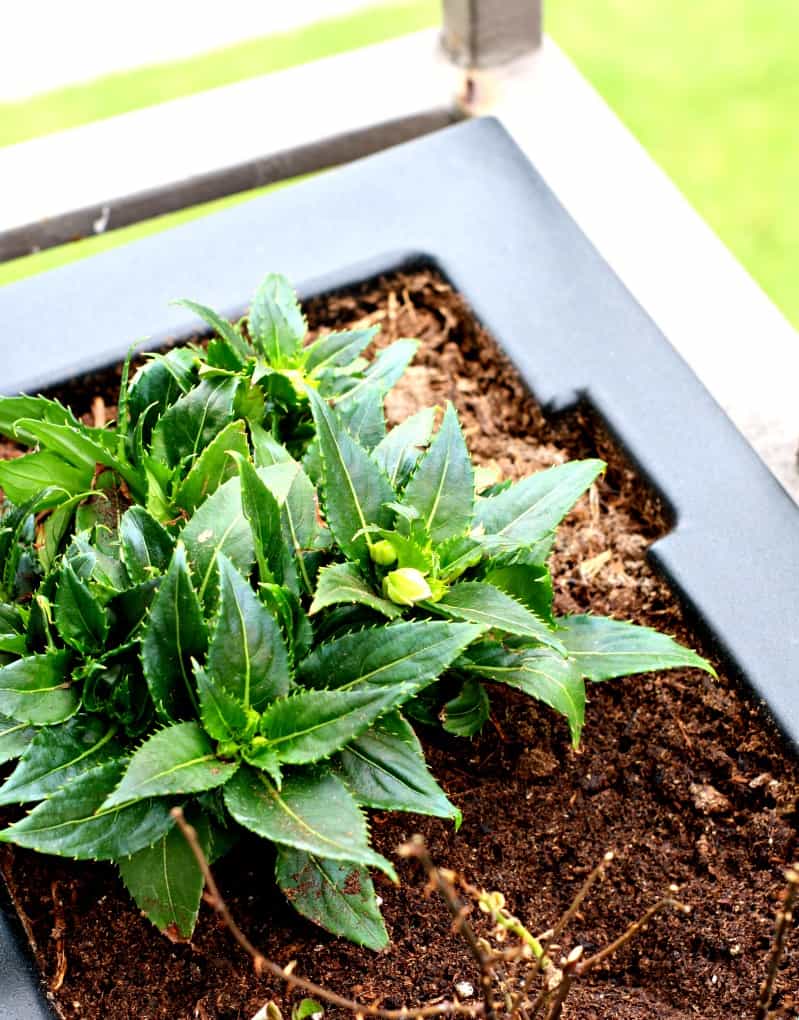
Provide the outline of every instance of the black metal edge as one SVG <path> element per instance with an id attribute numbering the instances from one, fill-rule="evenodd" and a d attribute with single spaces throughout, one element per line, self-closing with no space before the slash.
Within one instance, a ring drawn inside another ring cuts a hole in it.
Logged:
<path id="1" fill-rule="evenodd" d="M 596 409 L 653 485 L 667 498 L 676 513 L 676 528 L 651 548 L 652 556 L 742 676 L 766 702 L 786 737 L 799 745 L 799 705 L 795 696 L 799 665 L 799 637 L 793 624 L 799 595 L 799 513 L 792 500 L 577 227 L 504 130 L 491 120 L 459 125 L 308 182 L 94 258 L 0 290 L 1 353 L 5 367 L 2 392 L 39 388 L 120 359 L 142 323 L 153 347 L 198 329 L 198 321 L 166 305 L 171 297 L 187 295 L 234 314 L 244 308 L 260 273 L 272 268 L 288 273 L 304 296 L 347 286 L 427 255 L 469 299 L 476 314 L 498 340 L 544 407 L 563 408 L 582 395 Z"/>

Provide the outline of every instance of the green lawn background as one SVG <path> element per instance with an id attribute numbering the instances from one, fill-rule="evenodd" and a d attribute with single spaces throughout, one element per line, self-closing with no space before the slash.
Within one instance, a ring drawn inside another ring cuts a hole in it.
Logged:
<path id="1" fill-rule="evenodd" d="M 799 0 L 619 0 L 545 0 L 546 28 L 793 323 L 799 325 L 799 289 L 794 282 L 799 231 Z M 273 71 L 433 25 L 439 20 L 439 0 L 399 0 L 387 6 L 361 11 L 277 36 L 260 38 L 186 60 L 125 72 L 11 104 L 0 104 L 0 146 L 267 72 Z M 245 194 L 0 265 L 0 284 L 70 261 L 245 198 Z"/>

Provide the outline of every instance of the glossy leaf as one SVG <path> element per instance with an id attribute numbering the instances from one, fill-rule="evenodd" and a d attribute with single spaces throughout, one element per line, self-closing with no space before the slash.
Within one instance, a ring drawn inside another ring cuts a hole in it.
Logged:
<path id="1" fill-rule="evenodd" d="M 172 466 L 188 458 L 196 458 L 233 418 L 233 404 L 239 380 L 236 376 L 202 380 L 166 410 L 155 427 L 153 434 L 153 449 L 157 457 L 162 457 Z"/>
<path id="2" fill-rule="evenodd" d="M 23 419 L 31 419 L 56 424 L 77 426 L 79 423 L 71 411 L 57 401 L 40 396 L 19 395 L 21 396 L 0 396 L 0 434 L 12 439 L 16 438 L 16 424 Z"/>
<path id="3" fill-rule="evenodd" d="M 80 652 L 87 653 L 103 648 L 109 629 L 109 622 L 106 610 L 86 583 L 79 578 L 69 560 L 65 559 L 61 567 L 55 601 L 55 622 L 61 637 Z"/>
<path id="4" fill-rule="evenodd" d="M 490 715 L 490 705 L 487 693 L 479 681 L 470 677 L 465 680 L 459 694 L 445 704 L 443 727 L 446 731 L 462 737 L 471 737 L 481 730 Z"/>
<path id="5" fill-rule="evenodd" d="M 502 590 L 482 581 L 465 581 L 452 586 L 431 608 L 454 618 L 482 624 L 488 628 L 531 639 L 563 651 L 563 643 L 547 624 L 526 607 Z"/>
<path id="6" fill-rule="evenodd" d="M 120 757 L 123 749 L 115 739 L 117 726 L 95 717 L 85 715 L 71 719 L 62 725 L 44 727 L 37 730 L 13 772 L 0 788 L 0 804 L 22 803 L 41 800 L 73 780 L 78 775 L 104 761 Z"/>
<path id="7" fill-rule="evenodd" d="M 366 392 L 373 388 L 385 392 L 392 388 L 401 377 L 418 349 L 419 341 L 411 339 L 403 338 L 378 352 L 374 359 L 365 370 L 363 378 L 338 398 L 337 407 L 363 400 Z"/>
<path id="8" fill-rule="evenodd" d="M 117 863 L 123 882 L 139 908 L 158 929 L 173 938 L 189 939 L 196 925 L 204 884 L 204 878 L 191 848 L 179 828 L 173 827 L 153 845 L 142 849 L 130 856 L 119 859 Z M 210 825 L 204 816 L 189 819 L 197 835 L 199 844 L 206 858 L 210 855 L 212 838 Z"/>
<path id="9" fill-rule="evenodd" d="M 169 813 L 169 804 L 166 800 L 144 801 L 124 807 L 103 808 L 103 803 L 119 779 L 125 767 L 125 760 L 106 762 L 88 770 L 38 805 L 32 812 L 13 825 L 0 831 L 0 842 L 8 842 L 44 853 L 84 860 L 113 860 L 132 854 L 146 846 L 151 846 L 175 824 Z"/>
<path id="10" fill-rule="evenodd" d="M 233 776 L 238 766 L 234 763 L 226 763 L 217 758 L 213 747 L 200 726 L 192 721 L 176 724 L 154 733 L 133 755 L 119 784 L 102 804 L 105 809 L 150 798 L 200 792 L 221 786 Z"/>
<path id="11" fill-rule="evenodd" d="M 255 555 L 261 582 L 268 582 L 275 578 L 280 584 L 292 569 L 292 563 L 286 552 L 283 537 L 280 506 L 272 493 L 258 475 L 252 464 L 243 457 L 238 457 L 237 463 L 241 484 L 241 492 L 243 512 L 251 528 Z"/>
<path id="12" fill-rule="evenodd" d="M 195 592 L 189 572 L 183 545 L 179 543 L 176 548 L 170 566 L 153 601 L 151 611 L 142 636 L 141 659 L 145 677 L 157 712 L 162 719 L 178 720 L 196 701 L 192 676 L 192 659 L 203 659 L 207 645 L 207 632 L 198 597 Z"/>
<path id="13" fill-rule="evenodd" d="M 470 648 L 464 660 L 459 661 L 459 666 L 490 680 L 508 684 L 543 702 L 567 717 L 573 744 L 578 746 L 584 722 L 585 708 L 585 688 L 581 670 L 575 661 L 547 648 L 506 649 L 498 644 L 487 642 Z"/>
<path id="14" fill-rule="evenodd" d="M 288 655 L 279 626 L 270 612 L 258 599 L 252 589 L 224 555 L 219 555 L 220 584 L 219 608 L 208 649 L 207 668 L 216 681 L 245 707 L 261 711 L 274 700 L 288 693 L 290 678 Z"/>
<path id="15" fill-rule="evenodd" d="M 17 504 L 21 504 L 38 495 L 44 490 L 51 490 L 47 500 L 41 504 L 41 509 L 58 505 L 64 498 L 85 492 L 91 485 L 94 469 L 90 467 L 76 468 L 54 453 L 44 450 L 12 459 L 0 461 L 0 486 L 11 501 Z"/>
<path id="16" fill-rule="evenodd" d="M 239 420 L 231 422 L 222 429 L 198 455 L 175 497 L 175 503 L 190 514 L 224 482 L 236 474 L 237 468 L 232 452 L 246 458 L 249 453 L 245 423 Z"/>
<path id="17" fill-rule="evenodd" d="M 374 387 L 364 392 L 359 400 L 337 405 L 339 420 L 353 438 L 364 450 L 372 451 L 386 435 L 384 404 L 385 390 Z"/>
<path id="18" fill-rule="evenodd" d="M 338 563 L 324 568 L 319 572 L 316 591 L 309 611 L 311 615 L 333 605 L 342 604 L 362 604 L 380 613 L 389 619 L 394 619 L 401 615 L 401 608 L 390 601 L 377 595 L 369 583 L 365 580 L 355 564 L 351 563 Z"/>
<path id="19" fill-rule="evenodd" d="M 79 695 L 67 678 L 68 652 L 58 650 L 24 657 L 0 668 L 0 713 L 17 721 L 37 726 L 53 725 L 64 721 L 74 714 L 80 703 Z"/>
<path id="20" fill-rule="evenodd" d="M 202 724 L 207 734 L 217 741 L 236 741 L 250 724 L 250 714 L 245 707 L 205 670 L 195 663 L 195 675 L 198 691 Z"/>
<path id="21" fill-rule="evenodd" d="M 402 489 L 416 466 L 423 450 L 429 443 L 432 433 L 435 415 L 435 408 L 425 408 L 394 427 L 372 452 L 373 457 L 388 477 L 390 483 L 397 490 Z"/>
<path id="22" fill-rule="evenodd" d="M 119 533 L 121 555 L 131 581 L 136 584 L 145 582 L 167 571 L 173 553 L 174 541 L 164 527 L 142 506 L 133 506 L 126 511 L 120 520 Z"/>
<path id="23" fill-rule="evenodd" d="M 304 349 L 306 371 L 310 374 L 319 375 L 325 371 L 346 366 L 359 356 L 372 341 L 378 332 L 378 326 L 369 328 L 330 333 L 318 339 Z"/>
<path id="24" fill-rule="evenodd" d="M 308 687 L 341 689 L 351 689 L 363 685 L 410 684 L 418 691 L 438 677 L 468 645 L 482 634 L 484 628 L 473 624 L 430 621 L 400 623 L 357 631 L 320 646 L 300 664 L 297 674 L 298 682 Z"/>
<path id="25" fill-rule="evenodd" d="M 715 670 L 706 660 L 691 650 L 682 646 L 669 636 L 649 628 L 607 618 L 584 615 L 576 615 L 557 620 L 561 637 L 570 657 L 576 662 L 583 676 L 592 681 L 600 681 L 640 673 L 680 667 L 697 668 L 716 676 Z"/>
<path id="26" fill-rule="evenodd" d="M 598 459 L 570 462 L 541 471 L 519 481 L 496 496 L 477 501 L 476 521 L 492 539 L 489 548 L 506 548 L 512 546 L 532 546 L 550 534 L 578 499 L 604 470 L 606 464 Z"/>
<path id="27" fill-rule="evenodd" d="M 240 481 L 237 476 L 228 480 L 200 505 L 181 533 L 193 571 L 200 599 L 205 606 L 213 605 L 218 587 L 218 573 L 216 560 L 219 553 L 226 555 L 241 573 L 248 574 L 254 561 L 254 549 L 252 531 L 243 513 Z"/>
<path id="28" fill-rule="evenodd" d="M 315 762 L 327 757 L 361 734 L 381 715 L 397 707 L 410 697 L 414 689 L 411 685 L 366 685 L 347 690 L 315 690 L 303 691 L 275 702 L 263 714 L 259 728 L 262 736 L 278 761 L 288 764 L 303 764 Z"/>
<path id="29" fill-rule="evenodd" d="M 4 715 L 0 715 L 0 765 L 20 757 L 29 746 L 37 730 L 23 723 Z"/>
<path id="30" fill-rule="evenodd" d="M 262 353 L 272 367 L 279 368 L 293 365 L 300 351 L 308 328 L 294 292 L 286 277 L 275 273 L 270 273 L 262 281 L 253 300 L 248 320 L 251 339 L 256 348 Z"/>
<path id="31" fill-rule="evenodd" d="M 448 404 L 440 429 L 407 485 L 403 497 L 403 503 L 416 509 L 424 522 L 434 543 L 440 543 L 467 532 L 472 524 L 474 497 L 474 472 L 454 407 Z"/>
<path id="32" fill-rule="evenodd" d="M 489 569 L 485 576 L 485 580 L 515 598 L 548 624 L 555 626 L 552 608 L 553 600 L 553 590 L 551 574 L 547 566 L 537 565 L 516 564 Z"/>
<path id="33" fill-rule="evenodd" d="M 252 353 L 244 339 L 231 322 L 210 308 L 200 303 L 186 299 L 178 299 L 171 304 L 184 307 L 195 314 L 202 320 L 220 337 L 229 343 L 232 348 L 242 357 L 246 358 Z"/>
<path id="34" fill-rule="evenodd" d="M 387 810 L 397 810 L 454 819 L 457 828 L 461 823 L 461 812 L 448 799 L 429 771 L 421 745 L 412 728 L 398 712 L 393 712 L 380 719 L 340 752 L 340 761 L 342 772 L 348 787 L 362 806 Z"/>
<path id="35" fill-rule="evenodd" d="M 275 843 L 327 858 L 377 867 L 393 878 L 397 876 L 390 863 L 368 846 L 368 834 L 365 820 L 355 801 L 342 781 L 328 771 L 306 769 L 287 777 L 280 792 L 264 773 L 245 766 L 224 788 L 225 803 L 233 818 L 243 826 Z"/>
<path id="36" fill-rule="evenodd" d="M 347 557 L 365 565 L 368 561 L 368 550 L 371 540 L 366 529 L 370 526 L 389 527 L 391 514 L 385 505 L 394 499 L 394 494 L 385 476 L 379 467 L 339 424 L 323 400 L 312 389 L 309 394 L 317 430 L 324 470 L 325 511 L 328 523 L 335 538 Z"/>
<path id="37" fill-rule="evenodd" d="M 292 460 L 257 469 L 258 476 L 272 493 L 280 507 L 282 533 L 293 556 L 293 561 L 302 580 L 305 591 L 312 592 L 312 582 L 305 561 L 305 553 L 312 548 L 320 530 L 317 520 L 316 490 L 298 462 Z M 294 579 L 285 566 L 284 571 L 284 583 L 291 585 Z"/>
<path id="38" fill-rule="evenodd" d="M 276 861 L 276 881 L 288 900 L 299 913 L 331 933 L 373 950 L 379 950 L 388 946 L 388 936 L 381 917 L 372 881 L 366 869 L 354 864 L 328 859 L 282 845 L 278 849 Z"/>

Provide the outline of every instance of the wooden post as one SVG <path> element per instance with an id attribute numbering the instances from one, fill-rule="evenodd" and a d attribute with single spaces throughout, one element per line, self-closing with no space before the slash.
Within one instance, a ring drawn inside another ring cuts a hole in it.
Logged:
<path id="1" fill-rule="evenodd" d="M 443 0 L 443 26 L 442 41 L 444 50 L 456 65 L 471 68 L 487 68 L 496 67 L 534 51 L 540 46 L 542 35 L 542 0 Z"/>

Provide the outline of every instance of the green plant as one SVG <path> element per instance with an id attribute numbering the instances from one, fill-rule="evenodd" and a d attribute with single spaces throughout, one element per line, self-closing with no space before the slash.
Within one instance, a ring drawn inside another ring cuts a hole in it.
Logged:
<path id="1" fill-rule="evenodd" d="M 0 524 L 0 761 L 20 760 L 0 789 L 0 804 L 35 804 L 31 812 L 0 832 L 0 840 L 68 857 L 113 860 L 137 903 L 158 927 L 175 937 L 190 937 L 199 910 L 203 875 L 175 826 L 171 808 L 183 806 L 212 860 L 226 852 L 243 826 L 275 845 L 277 881 L 297 910 L 336 933 L 375 949 L 388 941 L 368 868 L 396 877 L 391 863 L 371 848 L 363 808 L 411 811 L 460 820 L 459 812 L 431 776 L 409 718 L 471 736 L 489 717 L 487 681 L 517 687 L 565 715 L 577 744 L 584 719 L 585 683 L 680 664 L 712 670 L 697 654 L 646 628 L 590 616 L 554 617 L 548 560 L 556 524 L 605 467 L 600 461 L 575 462 L 476 492 L 474 470 L 453 407 L 448 407 L 434 436 L 435 410 L 424 411 L 387 433 L 382 400 L 413 352 L 414 341 L 398 341 L 369 361 L 361 357 L 375 330 L 331 334 L 305 346 L 306 323 L 286 280 L 270 274 L 258 290 L 248 318 L 235 326 L 200 305 L 190 305 L 216 332 L 207 345 L 176 349 L 148 361 L 130 381 L 124 371 L 116 427 L 90 429 L 54 400 L 26 397 L 0 399 L 0 431 L 36 449 L 0 466 L 7 498 Z"/>

